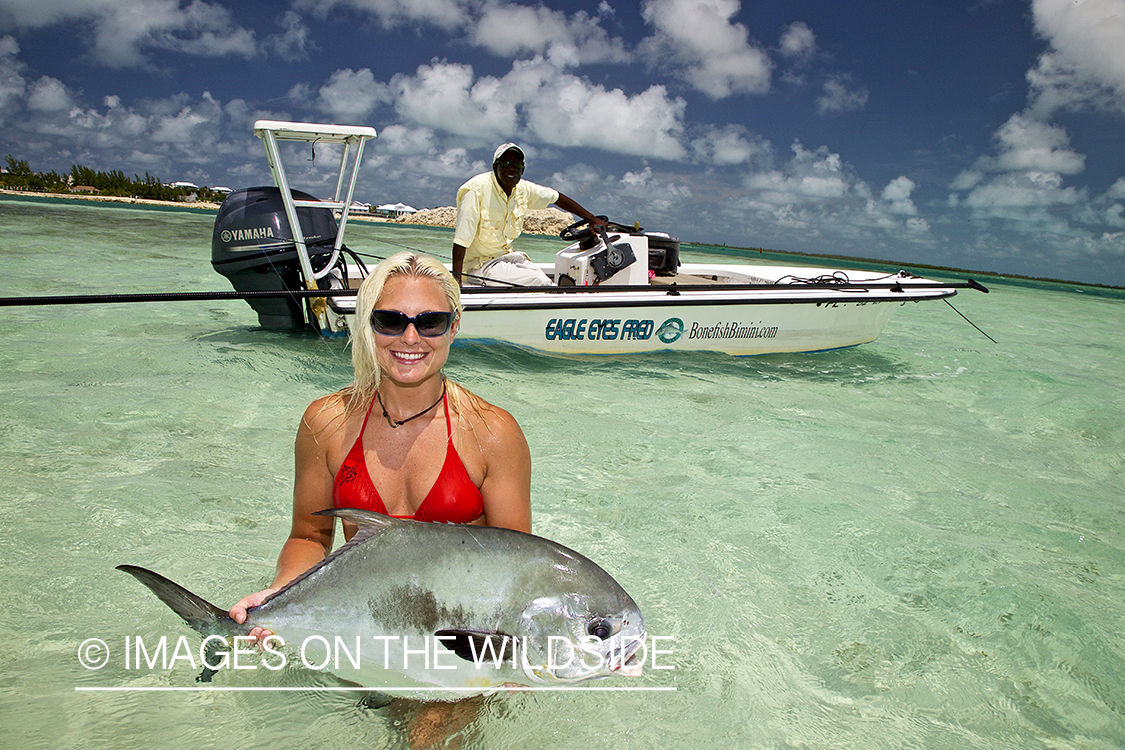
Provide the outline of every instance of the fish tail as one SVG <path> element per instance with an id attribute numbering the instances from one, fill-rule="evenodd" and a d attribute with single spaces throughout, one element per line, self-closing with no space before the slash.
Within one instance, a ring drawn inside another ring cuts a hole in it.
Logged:
<path id="1" fill-rule="evenodd" d="M 129 565 L 118 565 L 117 569 L 129 573 L 145 585 L 162 601 L 166 604 L 190 626 L 205 636 L 216 634 L 227 635 L 240 633 L 248 630 L 234 621 L 225 610 L 221 609 L 176 583 L 152 571 L 141 567 Z"/>

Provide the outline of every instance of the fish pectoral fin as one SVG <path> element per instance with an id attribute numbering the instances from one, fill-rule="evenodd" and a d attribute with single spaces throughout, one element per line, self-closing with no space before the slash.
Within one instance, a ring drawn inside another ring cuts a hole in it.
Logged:
<path id="1" fill-rule="evenodd" d="M 476 631 L 460 629 L 444 629 L 436 631 L 435 635 L 441 644 L 464 660 L 479 664 L 487 661 L 496 663 L 515 659 L 515 650 L 518 643 L 516 638 L 505 633 Z"/>

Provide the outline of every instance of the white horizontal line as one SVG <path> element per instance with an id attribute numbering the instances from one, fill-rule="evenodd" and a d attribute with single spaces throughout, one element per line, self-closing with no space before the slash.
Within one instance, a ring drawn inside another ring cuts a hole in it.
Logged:
<path id="1" fill-rule="evenodd" d="M 286 686 L 281 687 L 235 686 L 184 687 L 172 686 L 161 687 L 149 686 L 91 686 L 87 687 L 77 686 L 73 689 L 78 692 L 366 692 L 399 693 L 462 692 L 477 693 L 490 691 L 505 692 L 556 692 L 569 691 L 592 692 L 676 692 L 676 687 L 549 686 L 543 687 L 526 686 L 512 687 L 464 688 L 422 687 L 384 687 L 380 688 L 368 687 L 308 687 Z"/>

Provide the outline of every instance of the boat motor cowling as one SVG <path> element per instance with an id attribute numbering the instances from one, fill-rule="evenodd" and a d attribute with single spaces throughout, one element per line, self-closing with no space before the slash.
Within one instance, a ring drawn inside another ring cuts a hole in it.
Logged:
<path id="1" fill-rule="evenodd" d="M 232 192 L 220 207 L 213 230 L 211 263 L 216 271 L 228 278 L 234 289 L 239 292 L 296 290 L 303 288 L 298 254 L 279 189 L 265 185 Z M 306 326 L 305 305 L 299 300 L 278 297 L 248 300 L 264 328 L 286 330 L 302 329 Z M 337 224 L 333 211 L 327 208 L 298 207 L 297 213 L 306 244 L 315 268 L 317 258 L 327 253 L 315 253 L 314 246 L 326 244 L 329 252 L 337 234 Z M 294 200 L 317 200 L 313 196 L 293 189 Z"/>

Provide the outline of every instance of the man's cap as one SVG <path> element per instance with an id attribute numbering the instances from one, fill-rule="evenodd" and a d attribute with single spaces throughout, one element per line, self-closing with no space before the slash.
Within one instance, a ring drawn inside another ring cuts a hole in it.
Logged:
<path id="1" fill-rule="evenodd" d="M 494 153 L 493 163 L 495 164 L 501 157 L 505 153 L 510 150 L 514 150 L 519 152 L 521 158 L 525 158 L 523 150 L 514 143 L 506 143 L 499 146 Z"/>

